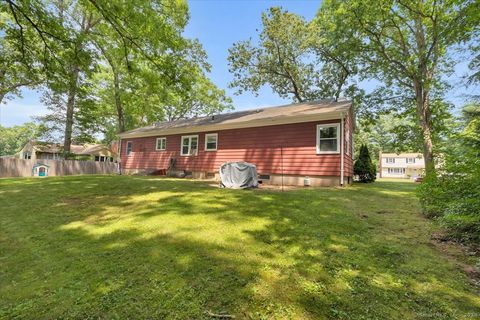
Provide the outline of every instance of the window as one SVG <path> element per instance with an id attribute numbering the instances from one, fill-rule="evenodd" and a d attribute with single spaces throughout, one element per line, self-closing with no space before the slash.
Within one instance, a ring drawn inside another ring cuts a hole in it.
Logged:
<path id="1" fill-rule="evenodd" d="M 205 134 L 205 150 L 208 151 L 213 151 L 217 150 L 218 135 L 217 133 L 214 133 L 210 134 Z"/>
<path id="2" fill-rule="evenodd" d="M 346 145 L 346 154 L 349 155 L 350 155 L 350 131 L 351 130 L 347 129 L 346 134 L 345 147 Z"/>
<path id="3" fill-rule="evenodd" d="M 393 163 L 391 164 L 395 163 L 395 158 L 386 158 L 386 163 Z"/>
<path id="4" fill-rule="evenodd" d="M 24 159 L 31 159 L 31 152 L 24 152 Z"/>
<path id="5" fill-rule="evenodd" d="M 409 164 L 414 164 L 415 162 L 415 158 L 406 158 L 406 163 Z"/>
<path id="6" fill-rule="evenodd" d="M 166 138 L 164 137 L 160 138 L 157 138 L 156 141 L 156 149 L 157 151 L 166 150 Z"/>
<path id="7" fill-rule="evenodd" d="M 388 173 L 391 174 L 405 174 L 405 168 L 388 168 Z"/>
<path id="8" fill-rule="evenodd" d="M 327 125 L 317 125 L 317 154 L 326 153 L 339 153 L 339 140 L 340 124 L 329 124 Z"/>
<path id="9" fill-rule="evenodd" d="M 133 147 L 133 145 L 132 141 L 128 141 L 126 147 L 126 155 L 129 156 L 132 151 Z"/>
<path id="10" fill-rule="evenodd" d="M 192 135 L 190 136 L 182 136 L 181 155 L 184 156 L 188 156 L 195 155 L 197 154 L 198 146 L 198 135 Z"/>

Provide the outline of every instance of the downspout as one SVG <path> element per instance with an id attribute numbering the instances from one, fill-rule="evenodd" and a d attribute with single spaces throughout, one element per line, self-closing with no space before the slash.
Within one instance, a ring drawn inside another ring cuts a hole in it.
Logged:
<path id="1" fill-rule="evenodd" d="M 340 179 L 340 184 L 343 188 L 344 184 L 344 115 L 342 112 L 341 117 L 341 141 L 340 145 L 341 157 Z"/>

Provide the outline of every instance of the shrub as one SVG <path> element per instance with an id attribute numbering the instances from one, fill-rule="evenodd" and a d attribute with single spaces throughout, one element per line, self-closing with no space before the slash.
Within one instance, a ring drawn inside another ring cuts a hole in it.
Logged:
<path id="1" fill-rule="evenodd" d="M 418 194 L 426 216 L 436 217 L 446 229 L 450 236 L 462 241 L 470 241 L 480 243 L 480 105 L 468 105 L 462 111 L 463 124 L 460 131 L 451 136 L 443 148 L 441 162 L 435 173 L 429 173 L 418 190 Z"/>
<path id="2" fill-rule="evenodd" d="M 371 159 L 368 149 L 366 145 L 362 145 L 359 154 L 359 158 L 355 161 L 354 168 L 354 174 L 358 177 L 360 182 L 366 183 L 375 181 L 376 177 L 376 168 Z"/>
<path id="3" fill-rule="evenodd" d="M 466 153 L 460 156 L 448 155 L 441 168 L 438 169 L 436 173 L 430 174 L 426 177 L 418 190 L 418 194 L 425 214 L 430 217 L 436 217 L 445 228 L 451 237 L 463 241 L 467 241 L 480 242 L 480 159 L 474 154 Z"/>

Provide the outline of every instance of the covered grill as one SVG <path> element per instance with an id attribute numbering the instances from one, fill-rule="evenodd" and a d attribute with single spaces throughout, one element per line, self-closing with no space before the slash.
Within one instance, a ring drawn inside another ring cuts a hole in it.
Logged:
<path id="1" fill-rule="evenodd" d="M 221 187 L 228 188 L 240 189 L 249 188 L 254 188 L 258 186 L 256 166 L 253 164 L 245 162 L 228 162 L 220 165 L 220 175 L 221 181 L 220 183 Z"/>

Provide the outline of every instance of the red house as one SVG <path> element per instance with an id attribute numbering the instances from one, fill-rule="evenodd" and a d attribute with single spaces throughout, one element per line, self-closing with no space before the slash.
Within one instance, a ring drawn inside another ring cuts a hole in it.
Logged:
<path id="1" fill-rule="evenodd" d="M 352 182 L 353 171 L 352 154 L 352 136 L 354 125 L 352 105 L 351 101 L 318 101 L 316 102 L 302 103 L 179 120 L 170 122 L 163 122 L 122 133 L 120 147 L 121 163 L 122 171 L 127 174 L 171 169 L 184 171 L 191 174 L 196 178 L 217 178 L 220 165 L 225 162 L 236 161 L 246 161 L 256 165 L 259 178 L 264 183 L 294 185 L 303 185 L 307 176 L 312 186 L 324 186 L 343 185 Z"/>

